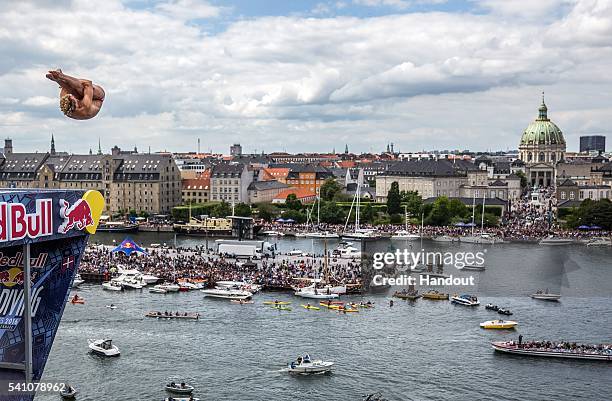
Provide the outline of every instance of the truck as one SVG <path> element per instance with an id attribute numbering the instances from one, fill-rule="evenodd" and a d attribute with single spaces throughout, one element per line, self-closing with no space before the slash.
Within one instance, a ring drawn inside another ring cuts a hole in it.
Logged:
<path id="1" fill-rule="evenodd" d="M 264 255 L 272 255 L 274 251 L 274 246 L 268 242 L 262 241 L 248 241 L 226 240 L 220 239 L 215 241 L 217 246 L 217 252 L 220 254 L 225 254 L 230 255 L 238 259 L 259 259 Z"/>

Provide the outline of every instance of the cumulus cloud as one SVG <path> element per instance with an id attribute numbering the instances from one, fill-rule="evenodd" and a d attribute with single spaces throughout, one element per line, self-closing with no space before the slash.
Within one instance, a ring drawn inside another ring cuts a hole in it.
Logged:
<path id="1" fill-rule="evenodd" d="M 395 8 L 400 9 L 405 9 L 409 7 L 411 3 L 405 0 L 353 0 L 353 3 L 359 5 L 371 7 L 375 7 L 386 6 Z"/>
<path id="2" fill-rule="evenodd" d="M 553 20 L 535 25 L 515 21 L 512 9 L 489 1 L 490 13 L 408 13 L 369 18 L 342 15 L 331 18 L 283 17 L 258 17 L 231 21 L 222 29 L 213 30 L 207 21 L 196 25 L 192 19 L 223 18 L 225 12 L 205 1 L 181 0 L 161 3 L 147 9 L 132 8 L 116 0 L 107 0 L 94 9 L 83 0 L 74 0 L 61 7 L 20 2 L 0 6 L 0 128 L 4 134 L 25 139 L 42 150 L 48 139 L 44 133 L 54 132 L 58 145 L 68 137 L 74 152 L 86 152 L 101 136 L 104 146 L 150 144 L 154 150 L 168 147 L 169 137 L 175 150 L 193 150 L 199 136 L 204 146 L 224 151 L 229 142 L 242 142 L 246 149 L 329 150 L 351 141 L 351 149 L 369 150 L 374 142 L 382 150 L 387 140 L 405 149 L 472 147 L 515 147 L 521 132 L 535 115 L 541 90 L 547 90 L 551 114 L 572 142 L 580 133 L 609 130 L 611 114 L 603 105 L 610 104 L 612 55 L 609 39 L 612 35 L 610 0 L 585 0 L 569 4 L 567 11 L 547 2 Z M 73 75 L 90 78 L 104 87 L 108 96 L 98 117 L 84 122 L 66 119 L 57 108 L 58 86 L 44 77 L 46 70 L 59 67 Z"/>

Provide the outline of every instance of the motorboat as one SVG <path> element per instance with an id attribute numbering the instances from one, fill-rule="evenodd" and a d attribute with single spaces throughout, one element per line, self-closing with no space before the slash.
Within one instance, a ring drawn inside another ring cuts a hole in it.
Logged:
<path id="1" fill-rule="evenodd" d="M 152 293 L 159 293 L 164 294 L 168 293 L 168 290 L 162 285 L 155 285 L 154 287 L 150 288 L 149 287 L 149 292 Z"/>
<path id="2" fill-rule="evenodd" d="M 553 294 L 548 292 L 548 289 L 544 290 L 538 290 L 535 294 L 531 294 L 531 298 L 536 299 L 550 301 L 559 301 L 559 300 L 561 296 L 560 294 Z"/>
<path id="3" fill-rule="evenodd" d="M 113 304 L 109 304 L 111 305 L 106 305 L 105 307 L 112 310 L 117 309 L 117 306 Z"/>
<path id="4" fill-rule="evenodd" d="M 333 362 L 328 362 L 320 360 L 312 360 L 310 356 L 307 354 L 303 357 L 299 356 L 296 360 L 288 364 L 287 369 L 288 373 L 303 374 L 323 374 L 331 371 L 334 364 Z"/>
<path id="5" fill-rule="evenodd" d="M 186 395 L 184 394 L 190 394 L 194 391 L 194 387 L 189 385 L 185 383 L 178 384 L 174 382 L 172 382 L 164 386 L 166 391 L 170 392 L 170 393 Z"/>
<path id="6" fill-rule="evenodd" d="M 344 259 L 347 259 L 360 258 L 362 255 L 361 251 L 358 249 L 349 245 L 350 246 L 339 247 L 332 251 L 332 256 Z"/>
<path id="7" fill-rule="evenodd" d="M 464 236 L 460 237 L 460 242 L 464 243 L 483 244 L 493 244 L 503 242 L 491 235 L 486 233 L 482 233 L 479 235 L 474 235 Z"/>
<path id="8" fill-rule="evenodd" d="M 294 249 L 288 252 L 287 253 L 288 256 L 304 256 L 304 252 L 298 249 Z"/>
<path id="9" fill-rule="evenodd" d="M 449 298 L 449 294 L 447 293 L 438 292 L 437 290 L 430 290 L 422 294 L 422 298 L 426 299 L 435 300 L 448 300 Z"/>
<path id="10" fill-rule="evenodd" d="M 262 287 L 259 285 L 250 283 L 243 281 L 217 281 L 214 285 L 218 288 L 225 288 L 238 289 L 250 292 L 254 294 L 260 291 Z"/>
<path id="11" fill-rule="evenodd" d="M 480 327 L 486 329 L 513 329 L 518 323 L 515 321 L 496 320 L 492 320 L 490 321 L 486 321 L 482 323 L 480 323 Z"/>
<path id="12" fill-rule="evenodd" d="M 315 288 L 317 293 L 328 294 L 336 294 L 341 295 L 346 294 L 347 290 L 346 285 L 335 286 L 328 284 L 322 286 L 314 282 L 312 285 L 305 287 L 292 287 L 296 291 L 306 291 L 315 292 Z"/>
<path id="13" fill-rule="evenodd" d="M 122 284 L 113 280 L 110 280 L 112 281 L 102 283 L 102 287 L 104 290 L 113 291 L 123 291 L 123 287 Z"/>
<path id="14" fill-rule="evenodd" d="M 393 294 L 393 298 L 394 297 L 406 300 L 415 300 L 421 297 L 421 296 L 416 289 L 410 289 L 408 290 L 404 289 L 401 291 L 397 291 Z"/>
<path id="15" fill-rule="evenodd" d="M 158 277 L 153 275 L 147 274 L 142 274 L 142 280 L 148 284 L 155 284 L 161 279 Z"/>
<path id="16" fill-rule="evenodd" d="M 143 278 L 143 274 L 139 271 L 134 269 L 119 269 L 120 275 L 112 280 L 122 284 L 121 285 L 125 288 L 130 289 L 141 289 L 148 284 Z"/>
<path id="17" fill-rule="evenodd" d="M 505 308 L 498 308 L 497 312 L 500 314 L 505 315 L 513 315 L 513 314 L 509 309 Z"/>
<path id="18" fill-rule="evenodd" d="M 164 289 L 168 292 L 179 292 L 180 288 L 180 287 L 178 284 L 174 283 L 164 282 L 164 283 L 156 285 L 154 288 L 159 288 Z"/>
<path id="19" fill-rule="evenodd" d="M 542 239 L 539 241 L 539 245 L 555 246 L 568 245 L 574 244 L 574 240 L 571 238 L 563 238 L 551 236 Z"/>
<path id="20" fill-rule="evenodd" d="M 285 234 L 281 232 L 272 230 L 269 230 L 261 232 L 260 231 L 260 235 L 268 236 L 272 236 L 277 237 L 284 236 Z"/>
<path id="21" fill-rule="evenodd" d="M 344 238 L 348 238 L 358 240 L 369 239 L 373 239 L 380 238 L 380 235 L 376 233 L 376 231 L 372 229 L 359 229 L 353 232 L 345 232 L 340 235 Z"/>
<path id="22" fill-rule="evenodd" d="M 463 294 L 461 295 L 453 295 L 451 298 L 451 303 L 467 306 L 478 306 L 480 303 L 477 298 L 478 297 L 471 295 L 467 294 Z"/>
<path id="23" fill-rule="evenodd" d="M 254 295 L 251 292 L 242 290 L 229 288 L 225 287 L 219 287 L 212 289 L 207 289 L 199 290 L 207 297 L 215 298 L 232 299 L 238 300 L 243 299 L 249 299 Z"/>
<path id="24" fill-rule="evenodd" d="M 491 345 L 495 351 L 525 356 L 565 358 L 572 359 L 594 360 L 612 362 L 612 351 L 606 346 L 591 346 L 587 345 L 549 342 L 545 343 L 530 341 L 523 343 L 518 343 L 514 341 L 504 341 L 502 342 L 492 342 Z"/>
<path id="25" fill-rule="evenodd" d="M 455 242 L 459 242 L 459 239 L 460 238 L 447 235 L 441 235 L 443 236 L 438 236 L 432 237 L 432 241 L 437 242 L 448 242 L 452 243 Z"/>
<path id="26" fill-rule="evenodd" d="M 76 274 L 73 281 L 72 286 L 72 288 L 77 288 L 86 281 L 81 278 L 80 274 Z"/>
<path id="27" fill-rule="evenodd" d="M 589 240 L 586 244 L 587 247 L 602 246 L 612 246 L 612 239 L 608 238 L 598 237 L 597 238 L 593 238 Z"/>
<path id="28" fill-rule="evenodd" d="M 112 357 L 119 356 L 120 352 L 118 348 L 112 344 L 112 339 L 102 339 L 92 340 L 88 340 L 90 349 L 94 354 L 107 357 Z"/>
<path id="29" fill-rule="evenodd" d="M 339 238 L 339 234 L 333 233 L 329 231 L 319 231 L 315 232 L 303 233 L 303 237 L 309 238 L 324 239 L 330 239 Z"/>
<path id="30" fill-rule="evenodd" d="M 414 234 L 406 230 L 400 230 L 396 232 L 391 236 L 392 241 L 393 240 L 404 240 L 408 241 L 417 240 L 421 238 L 418 234 Z"/>
<path id="31" fill-rule="evenodd" d="M 306 287 L 295 291 L 294 295 L 304 298 L 317 299 L 335 299 L 339 297 L 339 295 L 335 293 L 327 293 L 322 290 L 314 289 L 311 287 Z"/>
<path id="32" fill-rule="evenodd" d="M 64 399 L 75 399 L 76 393 L 77 395 L 77 390 L 71 386 L 66 384 L 62 390 L 60 390 L 60 396 Z"/>
<path id="33" fill-rule="evenodd" d="M 489 310 L 498 311 L 499 309 L 500 308 L 496 305 L 494 305 L 490 303 L 486 305 L 485 304 L 485 309 Z"/>
<path id="34" fill-rule="evenodd" d="M 200 398 L 189 396 L 191 397 L 168 397 L 163 400 L 167 401 L 200 401 Z"/>

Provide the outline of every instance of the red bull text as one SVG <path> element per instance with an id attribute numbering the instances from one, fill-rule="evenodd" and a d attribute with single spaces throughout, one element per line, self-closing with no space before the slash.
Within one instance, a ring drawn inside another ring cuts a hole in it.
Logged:
<path id="1" fill-rule="evenodd" d="M 12 241 L 22 239 L 26 237 L 35 238 L 53 235 L 52 199 L 36 199 L 36 209 L 34 213 L 27 213 L 25 205 L 18 203 L 8 203 L 4 202 L 0 203 L 0 242 Z"/>

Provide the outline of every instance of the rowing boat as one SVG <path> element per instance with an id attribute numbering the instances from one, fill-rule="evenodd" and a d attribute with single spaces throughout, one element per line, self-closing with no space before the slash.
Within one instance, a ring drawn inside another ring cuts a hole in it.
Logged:
<path id="1" fill-rule="evenodd" d="M 301 306 L 306 309 L 311 310 L 320 310 L 320 308 L 315 306 L 307 305 L 302 304 Z"/>

